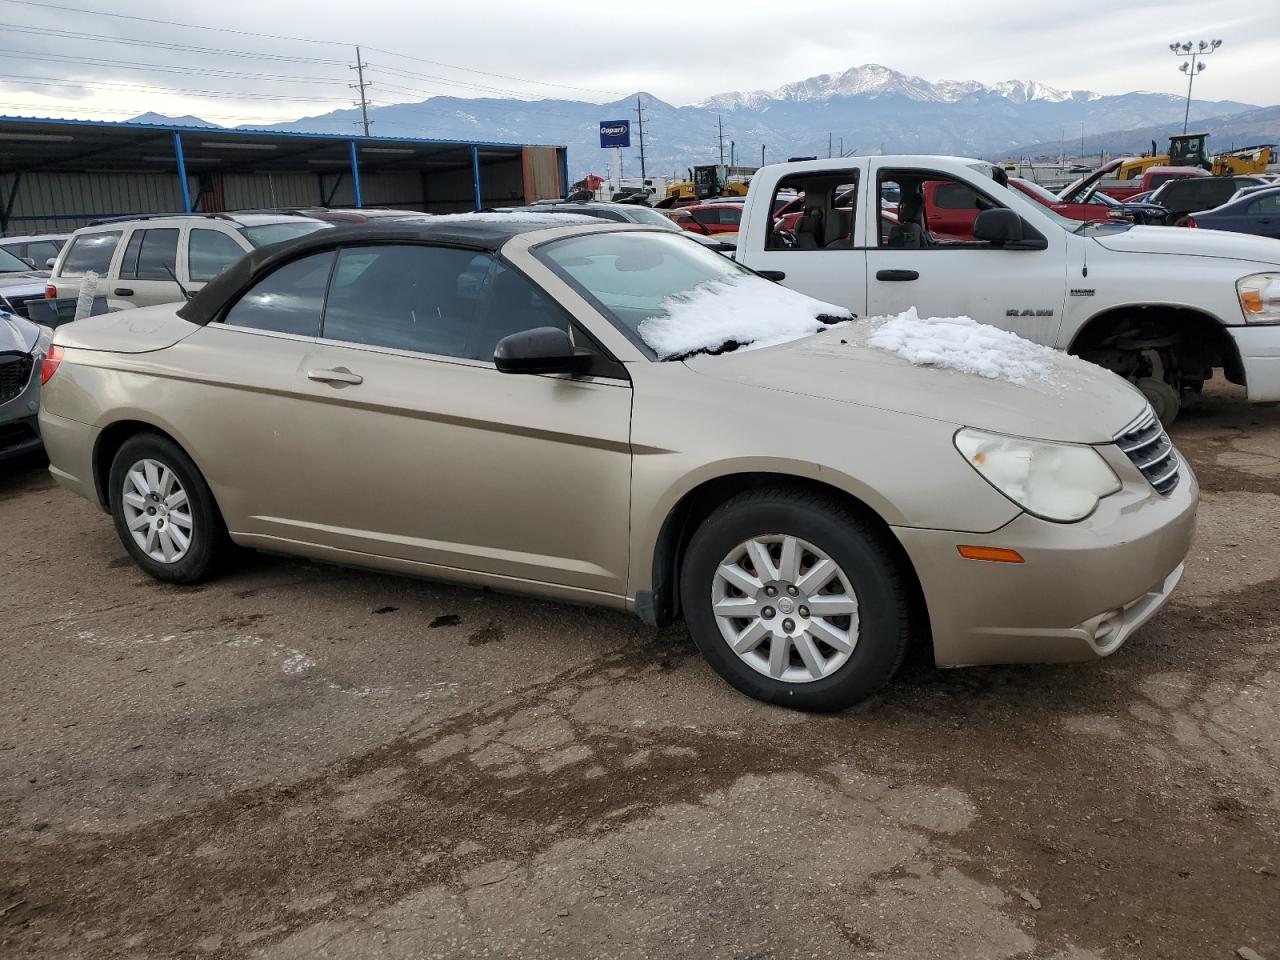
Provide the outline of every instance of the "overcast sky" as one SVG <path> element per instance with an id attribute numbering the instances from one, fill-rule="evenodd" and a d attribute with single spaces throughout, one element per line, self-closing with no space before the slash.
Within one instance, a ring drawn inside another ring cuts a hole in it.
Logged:
<path id="1" fill-rule="evenodd" d="M 605 102 L 642 89 L 675 104 L 688 104 L 718 92 L 767 88 L 864 63 L 877 63 L 928 79 L 1035 80 L 1057 87 L 1115 94 L 1139 89 L 1184 94 L 1186 81 L 1167 45 L 1174 40 L 1223 39 L 1195 86 L 1195 98 L 1280 104 L 1280 4 L 1273 0 L 1094 0 L 1006 5 L 962 0 L 874 3 L 863 0 L 738 0 L 732 3 L 650 0 L 629 4 L 554 0 L 482 0 L 470 3 L 396 0 L 273 2 L 250 0 L 157 4 L 150 0 L 0 0 L 0 113 L 119 119 L 149 110 L 175 115 L 196 114 L 221 123 L 288 119 L 351 105 L 355 41 L 367 45 L 374 103 L 418 101 L 432 95 L 557 97 Z M 53 9 L 50 4 L 263 34 L 337 42 L 315 43 L 205 30 Z M 170 49 L 127 41 L 196 46 L 206 50 Z"/>

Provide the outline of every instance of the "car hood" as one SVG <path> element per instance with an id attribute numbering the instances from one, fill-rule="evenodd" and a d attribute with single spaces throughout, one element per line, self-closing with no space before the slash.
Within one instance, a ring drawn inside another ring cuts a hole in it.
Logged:
<path id="1" fill-rule="evenodd" d="M 684 361 L 689 368 L 702 375 L 761 388 L 867 406 L 1017 436 L 1077 443 L 1108 443 L 1146 408 L 1146 399 L 1126 381 L 1102 369 L 1059 353 L 1050 360 L 1050 378 L 1017 384 L 939 368 L 916 366 L 896 355 L 863 345 L 873 326 L 855 321 L 781 346 L 709 356 L 701 355 Z"/>
<path id="2" fill-rule="evenodd" d="M 1280 243 L 1273 239 L 1226 231 L 1148 226 L 1136 226 L 1126 231 L 1110 234 L 1100 234 L 1091 238 L 1106 249 L 1118 252 L 1169 255 L 1181 255 L 1255 262 L 1270 265 L 1280 264 Z"/>
<path id="3" fill-rule="evenodd" d="M 175 343 L 198 330 L 199 326 L 182 319 L 175 314 L 178 304 L 169 303 L 159 305 L 92 316 L 58 327 L 55 332 L 54 344 L 75 349 L 97 350 L 124 353 L 141 353 L 162 349 Z"/>
<path id="4" fill-rule="evenodd" d="M 30 353 L 35 347 L 40 335 L 41 327 L 19 316 L 0 309 L 0 353 L 17 352 Z"/>
<path id="5" fill-rule="evenodd" d="M 43 293 L 45 284 L 42 282 L 51 275 L 46 271 L 39 271 L 34 270 L 30 271 L 7 273 L 0 273 L 0 291 L 7 291 L 11 288 L 18 287 L 32 287 Z"/>
<path id="6" fill-rule="evenodd" d="M 1057 194 L 1060 199 L 1072 196 L 1083 187 L 1094 184 L 1108 174 L 1119 168 L 1126 158 L 1118 157 L 1099 167 L 1087 174 L 1075 180 Z"/>

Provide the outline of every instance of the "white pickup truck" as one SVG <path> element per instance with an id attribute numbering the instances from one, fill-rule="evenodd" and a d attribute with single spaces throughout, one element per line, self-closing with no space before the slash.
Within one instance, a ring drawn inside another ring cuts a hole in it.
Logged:
<path id="1" fill-rule="evenodd" d="M 1217 231 L 1070 221 L 1024 194 L 1005 187 L 1005 172 L 985 161 L 933 156 L 877 156 L 805 161 L 765 166 L 754 175 L 737 240 L 736 260 L 772 279 L 865 316 L 896 314 L 914 306 L 923 315 L 965 315 L 1089 359 L 1135 382 L 1165 422 L 1173 420 L 1184 402 L 1193 402 L 1217 366 L 1231 382 L 1246 385 L 1250 402 L 1280 402 L 1280 241 Z M 803 211 L 796 223 L 774 219 L 776 196 L 803 193 Z"/>

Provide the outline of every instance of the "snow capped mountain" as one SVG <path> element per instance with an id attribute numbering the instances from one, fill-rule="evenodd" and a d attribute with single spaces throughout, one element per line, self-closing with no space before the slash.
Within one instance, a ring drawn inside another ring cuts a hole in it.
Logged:
<path id="1" fill-rule="evenodd" d="M 713 96 L 695 105 L 704 108 L 728 110 L 746 109 L 753 110 L 765 109 L 771 100 L 798 103 L 830 100 L 837 97 L 900 95 L 917 102 L 953 103 L 976 93 L 994 94 L 1020 104 L 1036 101 L 1059 103 L 1070 100 L 1093 101 L 1101 95 L 1090 91 L 1065 91 L 1032 81 L 1011 80 L 989 86 L 976 81 L 929 81 L 917 76 L 910 76 L 877 64 L 866 64 L 838 73 L 824 74 L 769 90 L 724 93 Z"/>

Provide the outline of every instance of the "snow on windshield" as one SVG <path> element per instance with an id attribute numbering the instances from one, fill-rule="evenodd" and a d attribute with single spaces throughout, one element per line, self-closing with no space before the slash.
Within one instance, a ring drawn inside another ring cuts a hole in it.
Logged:
<path id="1" fill-rule="evenodd" d="M 915 365 L 940 367 L 992 379 L 1000 379 L 1022 385 L 1032 379 L 1051 380 L 1051 363 L 1058 355 L 1054 350 L 993 326 L 979 323 L 966 316 L 921 318 L 913 306 L 902 314 L 892 317 L 869 318 L 867 323 L 876 325 L 866 342 L 871 347 L 901 356 Z"/>
<path id="2" fill-rule="evenodd" d="M 644 320 L 638 327 L 640 338 L 663 360 L 703 351 L 717 351 L 733 343 L 743 349 L 753 349 L 780 344 L 812 335 L 836 322 L 852 320 L 852 315 L 847 309 L 815 299 L 749 274 L 732 274 L 700 284 L 687 292 L 667 298 L 660 305 L 660 314 Z"/>

